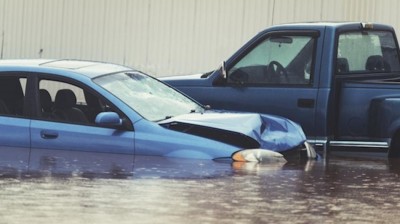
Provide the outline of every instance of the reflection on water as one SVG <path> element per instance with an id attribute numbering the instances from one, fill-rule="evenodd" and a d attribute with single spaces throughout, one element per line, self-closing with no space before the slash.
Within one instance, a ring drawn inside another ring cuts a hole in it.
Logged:
<path id="1" fill-rule="evenodd" d="M 336 153 L 323 160 L 306 163 L 276 164 L 232 164 L 228 162 L 192 161 L 153 161 L 148 158 L 136 163 L 133 175 L 120 178 L 101 176 L 85 176 L 73 174 L 61 176 L 46 172 L 4 177 L 0 179 L 0 223 L 178 223 L 362 223 L 394 223 L 399 219 L 400 199 L 400 161 L 388 161 L 383 154 L 370 154 L 363 156 Z"/>

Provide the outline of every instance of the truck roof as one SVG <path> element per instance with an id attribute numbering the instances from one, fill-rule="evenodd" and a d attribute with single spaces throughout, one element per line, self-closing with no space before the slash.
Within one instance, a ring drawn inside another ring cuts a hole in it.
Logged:
<path id="1" fill-rule="evenodd" d="M 292 29 L 321 29 L 325 28 L 332 29 L 350 28 L 356 29 L 365 28 L 372 29 L 389 30 L 393 30 L 393 27 L 385 24 L 366 22 L 346 21 L 340 22 L 342 21 L 318 21 L 314 22 L 304 22 L 288 23 L 275 25 L 268 28 L 262 31 L 263 32 L 267 30 L 269 31 L 273 30 Z"/>

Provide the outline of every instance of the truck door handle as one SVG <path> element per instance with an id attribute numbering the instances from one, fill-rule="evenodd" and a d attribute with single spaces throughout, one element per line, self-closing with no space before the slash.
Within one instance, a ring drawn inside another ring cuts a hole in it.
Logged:
<path id="1" fill-rule="evenodd" d="M 54 139 L 58 137 L 58 133 L 56 131 L 42 130 L 40 133 L 42 138 L 45 139 Z"/>
<path id="2" fill-rule="evenodd" d="M 305 108 L 314 108 L 315 104 L 315 100 L 313 99 L 298 99 L 297 104 L 298 107 Z"/>

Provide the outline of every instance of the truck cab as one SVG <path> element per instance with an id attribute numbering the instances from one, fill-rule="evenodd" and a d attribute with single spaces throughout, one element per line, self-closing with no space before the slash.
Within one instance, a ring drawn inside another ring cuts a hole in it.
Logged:
<path id="1" fill-rule="evenodd" d="M 318 146 L 346 146 L 382 148 L 389 148 L 396 133 L 400 133 L 400 110 L 396 110 L 400 103 L 400 68 L 399 49 L 394 29 L 389 25 L 356 22 L 336 23 L 298 23 L 273 26 L 259 33 L 236 52 L 215 71 L 201 75 L 179 76 L 162 79 L 203 104 L 209 105 L 214 109 L 224 109 L 274 114 L 286 117 L 299 123 L 306 133 L 308 141 Z"/>

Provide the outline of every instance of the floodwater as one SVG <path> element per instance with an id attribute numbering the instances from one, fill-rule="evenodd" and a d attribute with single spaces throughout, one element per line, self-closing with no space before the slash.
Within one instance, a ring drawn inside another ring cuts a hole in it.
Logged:
<path id="1" fill-rule="evenodd" d="M 0 223 L 55 223 L 59 224 L 90 223 L 189 223 L 193 224 L 198 223 L 394 223 L 400 221 L 400 161 L 387 159 L 385 153 L 348 153 L 338 152 L 326 155 L 324 159 L 317 161 L 301 162 L 282 164 L 259 164 L 204 161 L 200 160 L 184 161 L 175 160 L 147 159 L 135 165 L 132 176 L 106 175 L 82 175 L 78 173 L 58 175 L 51 172 L 8 174 L 0 178 Z"/>

